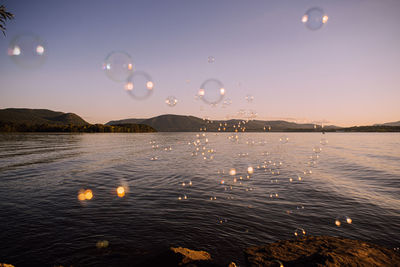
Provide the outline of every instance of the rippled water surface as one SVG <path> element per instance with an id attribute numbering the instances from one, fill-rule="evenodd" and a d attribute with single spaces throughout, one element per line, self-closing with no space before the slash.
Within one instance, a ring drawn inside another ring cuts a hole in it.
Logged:
<path id="1" fill-rule="evenodd" d="M 371 241 L 391 248 L 399 247 L 400 233 L 400 134 L 396 133 L 284 133 L 245 133 L 234 136 L 230 133 L 206 133 L 205 137 L 190 133 L 157 133 L 149 134 L 0 134 L 0 261 L 20 266 L 51 266 L 58 264 L 80 266 L 113 266 L 134 265 L 144 256 L 154 255 L 170 246 L 179 246 L 207 250 L 221 264 L 233 261 L 243 264 L 243 248 L 295 237 L 294 233 L 297 228 L 304 229 L 307 235 L 334 235 Z M 87 201 L 78 201 L 79 189 L 91 189 L 95 197 Z M 122 184 L 130 191 L 122 198 L 117 197 L 116 188 Z M 109 241 L 109 248 L 96 248 L 96 243 L 102 240 Z M 329 141 L 327 145 L 320 145 L 321 137 Z M 236 169 L 236 176 L 228 175 L 231 168 Z M 323 148 L 319 154 L 315 153 L 315 145 Z M 255 173 L 247 174 L 248 167 L 253 167 Z M 341 221 L 341 227 L 335 226 L 335 218 Z M 345 223 L 346 216 L 352 219 L 352 224 Z M 288 143 L 279 141 L 287 137 Z"/>

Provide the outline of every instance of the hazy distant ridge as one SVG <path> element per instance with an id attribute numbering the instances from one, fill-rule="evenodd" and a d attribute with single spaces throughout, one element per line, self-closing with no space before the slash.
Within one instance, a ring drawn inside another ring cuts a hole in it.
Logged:
<path id="1" fill-rule="evenodd" d="M 398 122 L 391 122 L 380 124 L 374 124 L 374 126 L 400 126 L 400 121 L 396 121 Z"/>
<path id="2" fill-rule="evenodd" d="M 233 125 L 236 125 L 244 120 L 235 119 L 229 120 L 218 120 L 206 121 L 200 118 L 192 116 L 176 115 L 168 114 L 146 119 L 126 119 L 108 122 L 106 125 L 115 125 L 123 123 L 139 123 L 149 125 L 158 131 L 165 132 L 184 131 L 182 132 L 194 131 L 198 131 L 202 128 L 206 127 L 208 131 L 218 131 L 218 127 L 222 132 L 224 127 L 226 127 L 226 131 L 234 131 Z M 314 124 L 301 124 L 279 120 L 273 121 L 252 120 L 243 124 L 246 129 L 246 132 L 260 132 L 267 131 L 270 126 L 272 131 L 306 131 L 321 130 L 320 126 L 316 129 L 314 128 Z M 333 126 L 325 126 L 324 130 L 333 130 L 338 129 L 341 127 Z M 224 126 L 226 122 L 227 126 Z"/>

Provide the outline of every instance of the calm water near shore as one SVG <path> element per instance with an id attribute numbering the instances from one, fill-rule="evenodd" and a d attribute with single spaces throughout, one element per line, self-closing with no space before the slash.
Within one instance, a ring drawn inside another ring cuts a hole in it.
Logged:
<path id="1" fill-rule="evenodd" d="M 210 252 L 217 262 L 222 264 L 231 261 L 243 264 L 242 248 L 295 237 L 295 230 L 301 237 L 303 228 L 307 235 L 334 235 L 369 241 L 392 248 L 400 247 L 400 133 L 260 133 L 205 133 L 150 133 L 146 134 L 0 134 L 0 261 L 20 266 L 52 266 L 56 264 L 80 266 L 116 266 L 130 265 L 141 257 L 152 255 L 170 246 L 181 246 Z M 89 188 L 93 193 L 92 200 L 78 201 L 78 191 Z M 127 193 L 121 199 L 116 193 L 116 187 L 125 186 Z M 96 243 L 103 240 L 109 241 L 109 248 L 96 248 Z M 340 220 L 340 227 L 335 225 L 335 219 Z M 346 218 L 351 218 L 352 224 L 346 223 Z M 231 175 L 233 167 L 237 174 Z"/>

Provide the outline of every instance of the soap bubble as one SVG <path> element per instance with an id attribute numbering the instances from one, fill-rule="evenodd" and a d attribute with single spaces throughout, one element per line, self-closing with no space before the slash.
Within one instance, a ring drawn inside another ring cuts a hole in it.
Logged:
<path id="1" fill-rule="evenodd" d="M 321 153 L 322 149 L 321 147 L 317 146 L 316 145 L 313 149 L 313 152 L 317 154 Z"/>
<path id="2" fill-rule="evenodd" d="M 173 107 L 177 104 L 178 100 L 173 96 L 170 96 L 166 98 L 165 102 L 169 107 Z"/>
<path id="3" fill-rule="evenodd" d="M 328 140 L 324 138 L 323 137 L 320 141 L 320 144 L 323 145 L 327 145 L 328 144 Z"/>
<path id="4" fill-rule="evenodd" d="M 114 51 L 116 52 L 111 52 L 106 58 L 103 64 L 103 69 L 108 77 L 112 80 L 117 82 L 121 82 L 126 81 L 129 76 L 133 73 L 134 68 L 133 61 L 131 57 L 128 53 L 121 51 Z"/>
<path id="5" fill-rule="evenodd" d="M 223 85 L 219 80 L 215 79 L 208 79 L 202 83 L 198 92 L 199 97 L 206 103 L 209 104 L 214 105 L 220 102 L 224 97 L 225 93 L 225 89 Z"/>
<path id="6" fill-rule="evenodd" d="M 154 83 L 150 75 L 144 72 L 140 71 L 136 71 L 131 75 L 129 76 L 125 84 L 125 90 L 134 98 L 138 100 L 142 100 L 147 98 L 152 94 L 154 87 Z"/>
<path id="7" fill-rule="evenodd" d="M 269 195 L 269 196 L 271 199 L 276 198 L 280 197 L 279 196 L 279 194 L 275 192 L 271 192 Z"/>
<path id="8" fill-rule="evenodd" d="M 249 174 L 253 174 L 254 172 L 254 168 L 251 166 L 250 165 L 247 169 L 247 173 Z"/>
<path id="9" fill-rule="evenodd" d="M 269 266 L 274 267 L 284 267 L 283 263 L 281 261 L 277 260 L 274 259 L 274 261 L 273 259 Z"/>
<path id="10" fill-rule="evenodd" d="M 84 190 L 85 189 L 81 189 L 80 191 L 79 189 L 78 196 L 78 200 L 83 201 L 87 200 L 91 200 L 93 198 L 93 194 L 92 190 L 88 189 Z"/>
<path id="11" fill-rule="evenodd" d="M 254 96 L 253 96 L 249 94 L 245 96 L 245 98 L 248 103 L 252 103 L 254 99 Z"/>
<path id="12" fill-rule="evenodd" d="M 218 222 L 221 224 L 229 222 L 228 221 L 228 219 L 224 218 L 218 218 Z"/>
<path id="13" fill-rule="evenodd" d="M 14 38 L 10 43 L 8 50 L 8 54 L 15 64 L 20 67 L 30 69 L 35 68 L 40 66 L 44 63 L 46 56 L 46 50 L 44 42 L 37 36 L 32 34 L 26 34 L 24 35 L 19 35 Z"/>
<path id="14" fill-rule="evenodd" d="M 301 237 L 305 237 L 306 233 L 306 231 L 302 228 L 296 228 L 295 232 L 294 233 L 295 236 L 301 238 Z"/>
<path id="15" fill-rule="evenodd" d="M 316 30 L 320 29 L 323 25 L 327 23 L 328 19 L 328 17 L 321 8 L 317 7 L 315 7 L 310 9 L 302 16 L 302 20 L 303 24 L 305 24 L 308 29 L 312 30 Z"/>
<path id="16" fill-rule="evenodd" d="M 215 57 L 213 56 L 209 56 L 208 59 L 208 63 L 214 63 L 215 61 Z"/>
<path id="17" fill-rule="evenodd" d="M 351 224 L 352 223 L 352 219 L 350 217 L 346 216 L 338 216 L 335 220 L 335 225 L 338 227 L 340 227 L 342 224 L 343 223 Z"/>
<path id="18" fill-rule="evenodd" d="M 122 197 L 121 198 L 125 196 L 125 188 L 122 186 L 120 186 L 116 189 L 118 197 Z"/>
<path id="19" fill-rule="evenodd" d="M 105 240 L 101 240 L 103 241 L 99 241 L 96 243 L 96 247 L 100 249 L 101 248 L 107 248 L 109 245 L 109 241 Z"/>
<path id="20" fill-rule="evenodd" d="M 285 144 L 289 142 L 289 137 L 288 137 L 284 135 L 279 138 L 279 142 L 282 144 Z"/>
<path id="21" fill-rule="evenodd" d="M 227 106 L 231 105 L 232 104 L 232 100 L 228 98 L 224 100 L 223 103 L 222 107 L 225 108 Z"/>
<path id="22" fill-rule="evenodd" d="M 118 197 L 122 198 L 127 195 L 129 191 L 129 187 L 127 183 L 125 181 L 121 181 L 121 185 L 120 185 L 116 188 L 116 192 Z"/>

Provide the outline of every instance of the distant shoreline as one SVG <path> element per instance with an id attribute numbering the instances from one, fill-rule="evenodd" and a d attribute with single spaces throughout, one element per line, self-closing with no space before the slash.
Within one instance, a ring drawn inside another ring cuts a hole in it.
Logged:
<path id="1" fill-rule="evenodd" d="M 195 131 L 191 130 L 185 131 L 159 131 L 145 124 L 111 126 L 109 125 L 100 125 L 98 124 L 85 126 L 67 125 L 50 125 L 45 126 L 41 125 L 32 125 L 28 126 L 24 125 L 11 125 L 5 126 L 0 123 L 0 133 L 153 133 L 157 132 L 162 133 L 197 133 L 201 132 L 214 133 L 238 133 L 236 134 L 245 133 L 393 133 L 400 132 L 400 127 L 384 127 L 386 128 L 379 127 L 371 129 L 368 126 L 364 127 L 353 127 L 337 130 L 319 131 L 315 131 L 308 129 L 292 129 L 282 130 L 260 131 L 254 130 L 244 131 L 217 131 L 213 130 L 203 131 Z"/>

